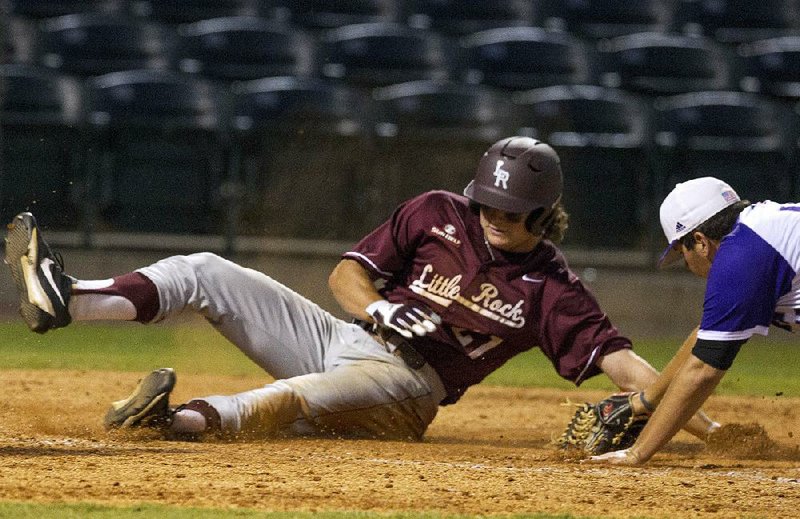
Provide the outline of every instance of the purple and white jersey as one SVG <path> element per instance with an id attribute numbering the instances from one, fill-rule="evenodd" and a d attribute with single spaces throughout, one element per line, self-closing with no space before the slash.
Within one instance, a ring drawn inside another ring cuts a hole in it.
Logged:
<path id="1" fill-rule="evenodd" d="M 478 383 L 516 354 L 537 347 L 550 359 L 561 376 L 578 384 L 601 371 L 595 364 L 600 356 L 631 346 L 628 339 L 619 335 L 592 295 L 569 269 L 560 251 L 550 241 L 544 241 L 531 253 L 519 254 L 504 253 L 486 243 L 478 215 L 472 212 L 465 197 L 442 191 L 432 191 L 412 199 L 399 206 L 390 219 L 360 241 L 344 258 L 356 260 L 384 283 L 379 292 L 394 304 L 414 299 L 426 303 L 442 317 L 443 324 L 436 332 L 413 340 L 414 346 L 438 372 L 448 392 L 448 398 L 442 403 L 453 403 L 472 385 Z"/>
<path id="2" fill-rule="evenodd" d="M 780 204 L 768 201 L 753 205 L 743 210 L 733 231 L 723 238 L 710 269 L 704 303 L 703 315 L 698 338 L 714 341 L 747 340 L 754 334 L 767 335 L 769 325 L 774 321 L 796 328 L 799 322 L 800 293 L 800 204 Z"/>

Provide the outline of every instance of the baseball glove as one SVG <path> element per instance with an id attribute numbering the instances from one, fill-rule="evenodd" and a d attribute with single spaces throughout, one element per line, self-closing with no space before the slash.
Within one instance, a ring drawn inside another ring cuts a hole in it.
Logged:
<path id="1" fill-rule="evenodd" d="M 626 449 L 632 445 L 649 419 L 649 414 L 634 415 L 630 398 L 637 393 L 630 392 L 613 394 L 596 404 L 586 403 L 580 405 L 562 435 L 556 442 L 558 446 L 564 449 L 576 448 L 590 455 L 597 455 L 616 450 Z"/>

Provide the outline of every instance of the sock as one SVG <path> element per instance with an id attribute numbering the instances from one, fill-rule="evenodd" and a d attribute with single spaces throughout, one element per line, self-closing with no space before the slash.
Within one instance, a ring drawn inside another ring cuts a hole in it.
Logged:
<path id="1" fill-rule="evenodd" d="M 202 433 L 206 428 L 207 424 L 205 416 L 198 411 L 190 409 L 180 409 L 173 414 L 170 430 L 175 433 Z"/>
<path id="2" fill-rule="evenodd" d="M 222 431 L 221 424 L 221 419 L 218 411 L 204 400 L 195 399 L 179 406 L 175 410 L 172 423 L 169 430 L 174 433 L 188 433 L 192 434 L 203 433 L 209 433 L 213 435 L 221 435 Z"/>
<path id="3" fill-rule="evenodd" d="M 69 303 L 69 311 L 73 320 L 133 320 L 144 323 L 152 321 L 155 317 L 159 309 L 158 291 L 155 285 L 149 278 L 138 272 L 134 272 L 104 280 L 83 281 L 79 280 L 73 284 L 72 293 Z"/>
<path id="4" fill-rule="evenodd" d="M 131 321 L 135 319 L 137 314 L 136 309 L 131 301 L 121 296 L 89 293 L 89 294 L 73 295 L 69 302 L 69 311 L 70 315 L 74 321 L 101 320 L 110 320 Z"/>

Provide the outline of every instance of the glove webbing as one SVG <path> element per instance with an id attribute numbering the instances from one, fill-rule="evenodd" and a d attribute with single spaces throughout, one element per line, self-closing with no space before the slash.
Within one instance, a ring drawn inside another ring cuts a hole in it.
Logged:
<path id="1" fill-rule="evenodd" d="M 597 417 L 594 411 L 594 407 L 588 403 L 584 403 L 577 409 L 573 418 L 564 432 L 558 441 L 559 445 L 565 448 L 570 445 L 577 446 L 583 448 L 583 444 L 590 435 L 592 431 L 593 427 L 597 426 Z"/>
<path id="2" fill-rule="evenodd" d="M 599 442 L 603 440 L 603 435 L 598 434 L 604 425 L 598 416 L 595 406 L 589 403 L 584 403 L 577 409 L 573 418 L 565 431 L 557 442 L 563 448 L 570 446 L 576 446 L 588 452 L 593 452 Z M 631 415 L 618 432 L 610 438 L 610 444 L 616 446 L 620 444 L 634 422 L 641 420 L 641 417 Z"/>

